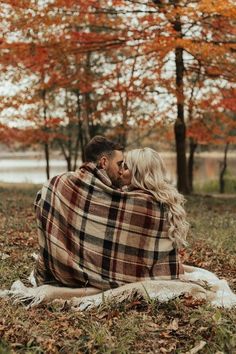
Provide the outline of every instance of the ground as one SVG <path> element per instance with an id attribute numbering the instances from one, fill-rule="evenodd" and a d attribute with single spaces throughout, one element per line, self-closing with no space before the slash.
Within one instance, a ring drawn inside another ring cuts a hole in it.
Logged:
<path id="1" fill-rule="evenodd" d="M 73 312 L 65 305 L 44 305 L 28 310 L 22 306 L 0 299 L 0 353 L 118 353 L 219 353 L 236 353 L 236 330 L 235 326 L 236 310 L 214 309 L 203 302 L 195 301 L 190 297 L 185 296 L 164 304 L 154 301 L 146 302 L 141 299 L 134 299 L 122 304 L 111 303 L 99 309 L 88 312 Z M 191 228 L 189 238 L 189 244 L 186 250 L 182 253 L 185 263 L 205 268 L 228 280 L 232 289 L 236 292 L 236 220 L 235 216 L 236 206 L 236 197 L 226 198 L 207 196 L 192 196 L 187 199 L 186 208 Z M 0 288 L 9 288 L 13 281 L 19 278 L 25 282 L 34 264 L 32 253 L 37 251 L 37 236 L 33 205 L 33 201 L 38 187 L 27 185 L 1 185 L 0 190 Z"/>

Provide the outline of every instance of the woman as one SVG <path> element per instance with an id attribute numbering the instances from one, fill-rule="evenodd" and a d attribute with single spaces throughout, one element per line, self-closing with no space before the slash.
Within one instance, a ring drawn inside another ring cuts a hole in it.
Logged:
<path id="1" fill-rule="evenodd" d="M 186 220 L 186 214 L 183 206 L 185 199 L 168 180 L 166 177 L 166 170 L 163 162 L 159 154 L 153 149 L 147 147 L 142 149 L 135 149 L 128 152 L 126 159 L 126 169 L 123 175 L 124 182 L 129 186 L 129 190 L 136 189 L 141 189 L 149 193 L 151 193 L 156 200 L 164 205 L 167 209 L 167 221 L 169 225 L 168 232 L 168 236 L 173 242 L 174 246 L 178 248 L 182 246 L 186 245 L 186 237 L 188 232 L 189 226 Z"/>

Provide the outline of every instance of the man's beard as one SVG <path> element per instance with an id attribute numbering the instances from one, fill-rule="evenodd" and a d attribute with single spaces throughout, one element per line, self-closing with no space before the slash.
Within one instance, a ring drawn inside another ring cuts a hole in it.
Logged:
<path id="1" fill-rule="evenodd" d="M 116 188 L 121 188 L 123 185 L 123 179 L 119 176 L 113 175 L 115 174 L 111 172 L 113 171 L 110 172 L 109 169 L 106 171 L 108 176 L 112 183 L 112 186 Z"/>
<path id="2" fill-rule="evenodd" d="M 121 177 L 115 178 L 117 177 L 111 176 L 108 175 L 111 181 L 113 186 L 117 188 L 121 188 L 123 185 L 123 181 Z"/>

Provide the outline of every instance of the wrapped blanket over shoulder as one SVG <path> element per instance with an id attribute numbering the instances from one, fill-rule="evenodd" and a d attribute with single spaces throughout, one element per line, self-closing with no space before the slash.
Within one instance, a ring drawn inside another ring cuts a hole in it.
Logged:
<path id="1" fill-rule="evenodd" d="M 124 192 L 111 188 L 111 182 L 105 173 L 96 168 L 94 164 L 90 163 L 81 167 L 79 171 L 62 174 L 51 179 L 38 194 L 35 203 L 39 234 L 40 255 L 35 270 L 35 277 L 38 285 L 47 284 L 57 284 L 71 287 L 92 286 L 104 290 L 139 281 L 151 279 L 178 279 L 183 270 L 178 258 L 178 253 L 167 234 L 168 226 L 165 206 L 157 201 L 149 194 L 140 190 Z"/>

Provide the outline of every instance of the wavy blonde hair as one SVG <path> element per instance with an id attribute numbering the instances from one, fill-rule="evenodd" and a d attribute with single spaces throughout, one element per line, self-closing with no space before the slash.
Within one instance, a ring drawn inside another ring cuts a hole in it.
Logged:
<path id="1" fill-rule="evenodd" d="M 167 218 L 170 226 L 168 230 L 168 236 L 173 242 L 176 247 L 180 247 L 187 244 L 186 239 L 189 227 L 189 225 L 186 219 L 186 214 L 183 207 L 185 200 L 183 196 L 177 190 L 166 178 L 166 169 L 160 155 L 154 150 L 148 147 L 141 149 L 135 149 L 128 152 L 126 158 L 126 163 L 131 175 L 131 186 L 150 192 L 154 196 L 156 200 L 164 204 L 168 207 Z"/>

